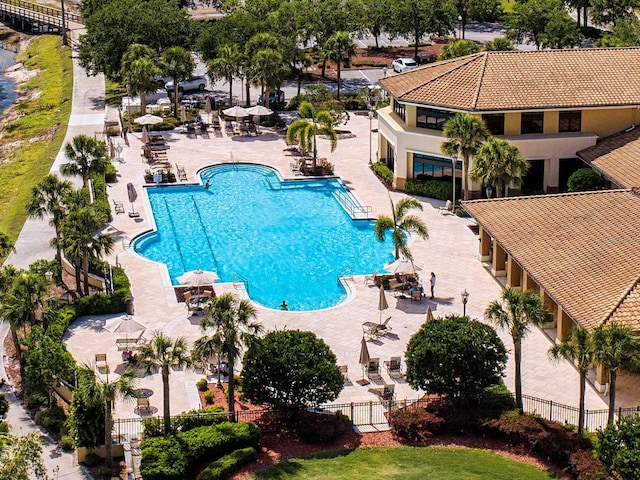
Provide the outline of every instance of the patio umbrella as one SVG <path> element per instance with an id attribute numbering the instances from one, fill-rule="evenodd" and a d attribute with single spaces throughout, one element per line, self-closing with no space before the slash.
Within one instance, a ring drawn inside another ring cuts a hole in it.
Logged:
<path id="1" fill-rule="evenodd" d="M 410 274 L 422 270 L 422 267 L 410 260 L 403 258 L 399 259 L 384 265 L 385 270 L 389 271 L 390 273 L 405 274 Z"/>
<path id="2" fill-rule="evenodd" d="M 362 380 L 356 382 L 362 385 L 366 385 L 370 383 L 366 380 L 365 375 L 365 369 L 368 365 L 370 361 L 370 356 L 367 345 L 365 337 L 362 337 L 361 344 L 360 354 L 359 358 L 359 362 L 362 366 L 363 370 L 363 376 Z"/>
<path id="3" fill-rule="evenodd" d="M 256 105 L 245 110 L 251 115 L 258 116 L 265 116 L 272 115 L 273 111 L 270 109 L 262 105 Z"/>
<path id="4" fill-rule="evenodd" d="M 220 278 L 215 272 L 200 270 L 202 269 L 198 269 L 191 271 L 187 272 L 177 278 L 181 285 L 187 285 L 197 287 L 199 295 L 200 290 L 200 286 L 205 285 L 211 285 Z"/>
<path id="5" fill-rule="evenodd" d="M 147 328 L 136 320 L 133 316 L 127 315 L 123 315 L 111 322 L 109 326 L 105 326 L 105 329 L 113 333 L 124 334 L 127 342 L 129 338 L 138 338 L 139 335 L 133 335 L 137 333 L 141 334 Z"/>
<path id="6" fill-rule="evenodd" d="M 143 144 L 145 144 L 149 143 L 150 140 L 148 131 L 147 130 L 146 126 L 147 125 L 143 126 L 141 141 L 142 139 Z"/>
<path id="7" fill-rule="evenodd" d="M 223 110 L 223 114 L 224 114 L 230 117 L 234 117 L 237 119 L 246 117 L 250 116 L 250 114 L 247 110 L 242 107 L 238 106 L 234 106 L 227 109 Z"/>
<path id="8" fill-rule="evenodd" d="M 149 114 L 146 114 L 146 115 L 139 117 L 134 120 L 135 123 L 142 125 L 153 125 L 158 124 L 163 122 L 163 119 L 161 117 Z"/>
<path id="9" fill-rule="evenodd" d="M 434 320 L 433 314 L 430 306 L 428 306 L 426 313 L 425 323 L 426 322 L 430 322 Z"/>
<path id="10" fill-rule="evenodd" d="M 138 216 L 139 215 L 135 212 L 134 205 L 135 200 L 136 202 L 137 196 L 137 192 L 133 183 L 128 183 L 127 186 L 127 190 L 128 198 L 131 204 L 132 210 L 129 214 L 130 217 Z"/>
<path id="11" fill-rule="evenodd" d="M 186 114 L 186 108 L 183 104 L 180 108 L 180 120 L 182 123 L 186 123 L 187 119 Z"/>
<path id="12" fill-rule="evenodd" d="M 210 115 L 212 111 L 211 102 L 210 97 L 207 97 L 205 103 L 204 109 L 205 111 L 208 115 L 208 120 L 210 124 L 211 122 L 211 120 Z"/>
<path id="13" fill-rule="evenodd" d="M 382 323 L 382 312 L 387 309 L 389 308 L 389 307 L 385 294 L 384 287 L 381 285 L 379 288 L 379 298 L 378 309 L 380 312 L 380 318 L 379 323 Z"/>

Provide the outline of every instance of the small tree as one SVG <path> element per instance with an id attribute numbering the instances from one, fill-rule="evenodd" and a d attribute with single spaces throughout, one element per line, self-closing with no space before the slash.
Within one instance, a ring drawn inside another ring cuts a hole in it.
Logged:
<path id="1" fill-rule="evenodd" d="M 522 183 L 522 175 L 528 171 L 529 167 L 529 162 L 520 153 L 518 147 L 504 140 L 491 137 L 479 147 L 474 158 L 474 164 L 469 173 L 469 178 L 474 181 L 481 181 L 485 186 L 495 188 L 497 197 L 506 196 L 507 192 L 507 185 L 512 184 L 519 187 Z"/>
<path id="2" fill-rule="evenodd" d="M 313 168 L 315 172 L 317 164 L 317 136 L 322 135 L 327 136 L 331 143 L 331 151 L 333 152 L 337 146 L 338 137 L 334 129 L 334 119 L 330 112 L 325 110 L 316 110 L 310 102 L 303 102 L 298 109 L 298 115 L 302 117 L 292 122 L 288 128 L 286 135 L 287 142 L 292 143 L 297 141 L 302 149 L 313 152 Z"/>
<path id="3" fill-rule="evenodd" d="M 38 480 L 46 480 L 48 479 L 46 466 L 43 459 L 43 446 L 40 432 L 32 432 L 22 436 L 4 435 L 0 433 L 0 480 L 25 480 L 34 478 Z"/>
<path id="4" fill-rule="evenodd" d="M 343 377 L 336 364 L 336 357 L 326 343 L 311 332 L 295 330 L 272 331 L 263 338 L 258 340 L 248 349 L 243 362 L 243 390 L 246 397 L 255 402 L 268 404 L 285 413 L 293 413 L 304 408 L 316 406 L 336 399 L 343 387 Z"/>
<path id="5" fill-rule="evenodd" d="M 66 176 L 81 175 L 83 182 L 83 188 L 89 189 L 89 179 L 95 175 L 104 173 L 109 163 L 106 146 L 105 142 L 97 140 L 84 134 L 81 134 L 74 137 L 71 142 L 65 145 L 65 155 L 71 161 L 60 166 L 60 172 Z"/>
<path id="6" fill-rule="evenodd" d="M 604 181 L 598 173 L 589 168 L 582 168 L 575 171 L 569 178 L 567 182 L 567 188 L 569 192 L 576 192 L 589 191 L 601 189 L 604 185 Z"/>
<path id="7" fill-rule="evenodd" d="M 169 48 L 162 53 L 162 69 L 167 75 L 171 77 L 173 81 L 174 109 L 174 116 L 178 119 L 179 102 L 178 95 L 179 81 L 189 78 L 192 74 L 195 68 L 195 63 L 189 51 L 182 47 L 178 46 L 174 46 Z"/>
<path id="8" fill-rule="evenodd" d="M 343 62 L 347 67 L 351 59 L 356 53 L 356 47 L 348 32 L 335 32 L 327 41 L 324 45 L 324 54 L 326 58 L 335 62 L 337 67 L 337 100 L 340 100 L 341 86 L 341 67 Z"/>
<path id="9" fill-rule="evenodd" d="M 377 240 L 381 242 L 385 241 L 386 232 L 391 231 L 395 250 L 395 258 L 398 259 L 401 253 L 408 259 L 412 259 L 411 253 L 407 246 L 410 233 L 414 233 L 423 239 L 428 239 L 428 229 L 422 220 L 415 215 L 408 215 L 408 212 L 413 209 L 423 210 L 422 205 L 416 198 L 405 197 L 400 200 L 395 205 L 390 198 L 393 218 L 385 215 L 380 215 L 376 221 L 374 226 L 374 230 Z"/>
<path id="10" fill-rule="evenodd" d="M 445 60 L 470 55 L 479 52 L 480 48 L 474 41 L 471 40 L 455 39 L 453 40 L 449 40 L 442 48 L 438 56 L 438 60 Z"/>
<path id="11" fill-rule="evenodd" d="M 406 349 L 407 381 L 415 389 L 421 388 L 429 393 L 461 397 L 476 395 L 488 386 L 499 383 L 505 368 L 507 357 L 506 348 L 492 327 L 466 317 L 452 315 L 445 318 L 424 323 L 418 332 L 411 337 Z"/>
<path id="12" fill-rule="evenodd" d="M 598 431 L 598 442 L 596 442 L 595 449 L 598 457 L 601 461 L 612 477 L 624 480 L 634 480 L 640 478 L 640 415 L 621 418 L 616 424 L 611 424 L 604 430 Z"/>

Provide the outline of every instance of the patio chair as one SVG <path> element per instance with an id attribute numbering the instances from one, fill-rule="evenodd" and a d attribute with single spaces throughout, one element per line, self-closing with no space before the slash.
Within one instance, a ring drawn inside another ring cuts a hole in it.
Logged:
<path id="1" fill-rule="evenodd" d="M 371 380 L 381 380 L 382 378 L 380 374 L 380 362 L 379 358 L 372 358 L 368 364 L 366 373 L 368 378 Z"/>
<path id="2" fill-rule="evenodd" d="M 390 361 L 385 361 L 385 366 L 387 370 L 388 375 L 393 379 L 398 378 L 402 378 L 404 375 L 402 371 L 401 362 L 401 357 L 391 357 Z"/>
<path id="3" fill-rule="evenodd" d="M 438 209 L 438 210 L 441 215 L 445 213 L 449 213 L 453 211 L 453 206 L 451 201 L 449 200 L 447 200 L 444 206 L 440 206 Z"/>
<path id="4" fill-rule="evenodd" d="M 150 403 L 148 398 L 137 398 L 137 402 L 136 409 L 138 413 L 150 413 L 151 411 Z"/>
<path id="5" fill-rule="evenodd" d="M 421 303 L 422 299 L 423 293 L 421 288 L 412 288 L 411 291 L 411 302 L 416 301 Z"/>
<path id="6" fill-rule="evenodd" d="M 115 213 L 117 214 L 121 213 L 125 213 L 125 210 L 124 205 L 122 201 L 119 201 L 113 200 Z"/>
<path id="7" fill-rule="evenodd" d="M 371 284 L 371 283 L 375 284 L 376 278 L 378 275 L 377 269 L 373 271 L 372 275 L 365 275 L 364 280 L 364 284 L 367 285 Z"/>
<path id="8" fill-rule="evenodd" d="M 96 366 L 99 370 L 106 369 L 107 369 L 108 366 L 107 361 L 107 354 L 105 353 L 96 353 L 95 356 L 95 360 Z"/>
<path id="9" fill-rule="evenodd" d="M 346 365 L 341 365 L 337 367 L 339 368 L 339 369 L 342 374 L 345 381 L 349 381 L 348 374 L 348 366 Z"/>
<path id="10" fill-rule="evenodd" d="M 403 291 L 405 287 L 404 283 L 392 277 L 389 281 L 389 290 L 390 290 L 394 292 L 401 292 Z"/>

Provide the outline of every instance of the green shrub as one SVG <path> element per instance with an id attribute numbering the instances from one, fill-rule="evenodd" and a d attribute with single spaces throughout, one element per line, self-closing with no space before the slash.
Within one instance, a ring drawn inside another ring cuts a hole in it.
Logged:
<path id="1" fill-rule="evenodd" d="M 217 405 L 216 407 L 190 411 L 180 415 L 171 418 L 171 426 L 172 432 L 185 432 L 194 428 L 205 426 L 214 425 L 224 422 L 228 420 L 223 407 Z M 151 418 L 143 420 L 144 437 L 164 436 L 164 426 L 162 418 Z"/>
<path id="2" fill-rule="evenodd" d="M 47 331 L 47 335 L 53 339 L 58 341 L 62 340 L 64 334 L 69 326 L 77 317 L 75 306 L 69 305 L 61 308 L 57 311 L 53 320 L 49 325 Z"/>
<path id="3" fill-rule="evenodd" d="M 130 283 L 123 269 L 116 267 L 112 267 L 114 288 L 114 293 L 108 296 L 102 295 L 93 295 L 79 298 L 74 303 L 77 316 L 81 316 L 97 314 L 118 313 L 125 311 L 125 300 L 131 296 Z"/>
<path id="4" fill-rule="evenodd" d="M 628 416 L 619 419 L 617 423 L 608 426 L 606 429 L 598 431 L 598 440 L 596 444 L 596 450 L 598 457 L 609 472 L 616 474 L 615 478 L 626 480 L 636 479 L 640 478 L 640 415 Z"/>
<path id="5" fill-rule="evenodd" d="M 207 405 L 212 405 L 214 401 L 214 392 L 209 390 L 204 393 L 204 399 Z"/>
<path id="6" fill-rule="evenodd" d="M 431 180 L 407 179 L 404 184 L 404 191 L 408 194 L 443 200 L 448 200 L 452 198 L 452 182 L 445 180 Z"/>
<path id="7" fill-rule="evenodd" d="M 186 478 L 186 472 L 189 464 L 186 454 L 186 446 L 175 436 L 170 436 L 166 437 L 158 437 L 146 438 L 140 443 L 141 455 L 140 474 L 146 480 L 181 480 Z"/>
<path id="8" fill-rule="evenodd" d="M 3 421 L 1 422 L 0 423 L 0 435 L 8 435 L 9 433 L 9 426 L 7 422 Z"/>
<path id="9" fill-rule="evenodd" d="M 199 380 L 198 381 L 196 384 L 197 389 L 202 392 L 206 392 L 208 389 L 208 382 L 206 378 L 203 378 Z"/>
<path id="10" fill-rule="evenodd" d="M 72 451 L 75 447 L 75 443 L 72 437 L 68 435 L 65 435 L 61 437 L 60 444 L 63 451 L 67 452 Z"/>
<path id="11" fill-rule="evenodd" d="M 598 173 L 589 168 L 581 168 L 573 173 L 569 178 L 567 182 L 567 187 L 569 192 L 577 192 L 597 190 L 603 188 L 604 184 L 604 181 Z"/>
<path id="12" fill-rule="evenodd" d="M 66 420 L 66 416 L 64 410 L 58 406 L 53 406 L 53 407 L 43 410 L 38 411 L 35 415 L 35 420 L 36 424 L 41 426 L 47 430 L 54 433 L 59 433 L 63 427 Z"/>
<path id="13" fill-rule="evenodd" d="M 392 412 L 389 418 L 389 424 L 393 433 L 398 439 L 414 443 L 424 444 L 429 442 L 434 434 L 442 432 L 444 428 L 444 419 L 437 415 L 430 412 L 423 408 L 406 410 L 402 409 L 396 410 Z"/>
<path id="14" fill-rule="evenodd" d="M 572 453 L 569 459 L 569 464 L 572 472 L 577 480 L 603 480 L 607 478 L 606 472 L 602 463 L 595 455 L 593 451 L 589 449 L 583 449 L 573 453 Z"/>
<path id="15" fill-rule="evenodd" d="M 117 170 L 115 166 L 111 163 L 110 162 L 107 166 L 105 173 L 105 181 L 108 183 L 112 183 L 116 182 L 117 178 Z"/>
<path id="16" fill-rule="evenodd" d="M 0 394 L 0 419 L 4 419 L 9 409 L 10 404 L 9 403 L 4 394 Z"/>
<path id="17" fill-rule="evenodd" d="M 389 169 L 385 163 L 381 162 L 376 162 L 373 166 L 374 173 L 388 186 L 391 186 L 393 182 L 393 172 Z"/>
<path id="18" fill-rule="evenodd" d="M 96 453 L 90 452 L 85 456 L 84 462 L 83 462 L 86 466 L 91 467 L 95 467 L 103 463 L 103 459 L 98 455 Z"/>
<path id="19" fill-rule="evenodd" d="M 357 60 L 352 62 L 352 66 L 355 67 L 359 67 L 363 66 L 374 67 L 379 68 L 388 66 L 387 62 L 383 61 L 379 61 L 370 59 L 364 59 L 360 60 Z"/>
<path id="20" fill-rule="evenodd" d="M 43 406 L 47 404 L 49 400 L 47 395 L 42 392 L 34 390 L 28 390 L 24 396 L 24 401 L 27 408 L 33 410 Z"/>
<path id="21" fill-rule="evenodd" d="M 218 480 L 226 478 L 233 473 L 238 470 L 239 467 L 254 461 L 257 459 L 257 452 L 255 448 L 251 447 L 246 447 L 248 448 L 239 449 L 209 464 L 200 474 L 200 480 Z"/>
<path id="22" fill-rule="evenodd" d="M 486 388 L 478 403 L 479 403 L 478 408 L 483 410 L 496 411 L 500 411 L 513 410 L 516 406 L 514 397 L 502 381 L 500 384 L 490 386 Z"/>
<path id="23" fill-rule="evenodd" d="M 348 417 L 344 415 L 339 411 L 332 415 L 303 411 L 298 413 L 295 422 L 294 427 L 303 441 L 309 444 L 329 443 L 345 434 L 348 430 L 352 428 L 352 424 Z"/>

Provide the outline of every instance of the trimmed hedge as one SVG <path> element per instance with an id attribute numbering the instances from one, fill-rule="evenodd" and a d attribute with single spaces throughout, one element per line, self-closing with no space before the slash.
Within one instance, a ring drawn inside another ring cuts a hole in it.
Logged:
<path id="1" fill-rule="evenodd" d="M 452 198 L 452 185 L 450 181 L 434 180 L 429 180 L 407 179 L 404 184 L 404 191 L 408 194 L 443 200 L 448 200 Z M 458 191 L 457 196 L 459 199 Z"/>
<path id="2" fill-rule="evenodd" d="M 238 449 L 248 447 L 257 447 L 261 434 L 259 427 L 253 424 L 224 422 L 216 425 L 195 428 L 189 431 L 166 437 L 157 437 L 145 438 L 140 445 L 142 454 L 140 471 L 142 476 L 145 480 L 179 480 L 190 477 L 187 474 L 189 470 L 212 458 L 218 459 Z"/>
<path id="3" fill-rule="evenodd" d="M 130 283 L 128 278 L 122 268 L 112 267 L 114 288 L 114 293 L 111 295 L 93 295 L 80 298 L 74 302 L 77 316 L 125 312 L 125 300 L 131 296 Z"/>
<path id="4" fill-rule="evenodd" d="M 228 419 L 223 407 L 219 406 L 207 409 L 193 410 L 171 418 L 171 431 L 175 433 L 178 432 L 185 432 L 192 429 L 205 426 L 216 425 L 227 421 Z M 143 429 L 145 438 L 149 437 L 164 436 L 164 425 L 163 418 L 151 418 L 143 420 Z"/>
<path id="5" fill-rule="evenodd" d="M 375 173 L 387 186 L 391 186 L 393 182 L 393 173 L 387 166 L 384 162 L 377 162 L 373 164 L 373 169 Z"/>
<path id="6" fill-rule="evenodd" d="M 225 478 L 239 469 L 239 467 L 254 461 L 257 459 L 257 450 L 253 447 L 246 447 L 248 448 L 239 449 L 213 462 L 202 471 L 199 477 L 200 480 L 220 480 Z"/>

